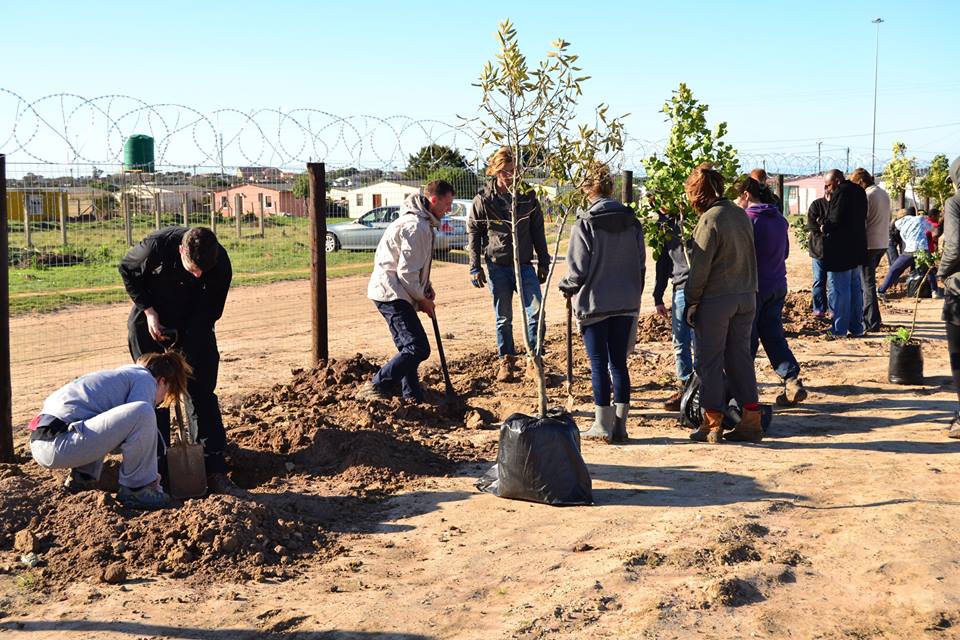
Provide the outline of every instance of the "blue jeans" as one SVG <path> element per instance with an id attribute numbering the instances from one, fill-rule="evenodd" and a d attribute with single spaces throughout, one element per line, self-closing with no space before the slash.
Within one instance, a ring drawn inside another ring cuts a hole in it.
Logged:
<path id="1" fill-rule="evenodd" d="M 513 295 L 516 290 L 514 270 L 512 266 L 505 266 L 487 262 L 488 274 L 488 287 L 492 295 L 496 320 L 496 331 L 498 351 L 498 356 L 516 355 L 513 336 L 513 307 L 512 303 Z M 522 301 L 525 312 L 527 335 L 533 348 L 537 347 L 537 325 L 542 299 L 540 285 L 536 271 L 532 265 L 522 265 L 520 271 L 522 286 Z"/>
<path id="2" fill-rule="evenodd" d="M 757 304 L 751 339 L 752 354 L 755 359 L 761 341 L 771 365 L 782 380 L 799 377 L 800 367 L 788 345 L 784 332 L 782 317 L 782 312 L 787 291 L 783 289 L 775 292 L 769 293 L 763 295 L 757 294 Z"/>
<path id="3" fill-rule="evenodd" d="M 828 310 L 827 287 L 827 277 L 822 265 L 822 260 L 814 258 L 812 261 L 813 281 L 812 288 L 812 304 L 813 312 L 817 314 L 825 314 Z"/>
<path id="4" fill-rule="evenodd" d="M 695 370 L 692 356 L 694 333 L 692 329 L 685 320 L 686 309 L 684 287 L 674 287 L 672 310 L 672 339 L 674 351 L 677 377 L 681 383 L 685 384 Z"/>
<path id="5" fill-rule="evenodd" d="M 830 307 L 834 315 L 833 320 L 833 333 L 840 337 L 846 337 L 848 333 L 858 337 L 864 333 L 863 314 L 863 304 L 861 278 L 861 271 L 858 267 L 847 271 L 837 272 L 828 272 L 828 298 Z"/>
<path id="6" fill-rule="evenodd" d="M 583 338 L 590 363 L 594 403 L 599 406 L 610 406 L 611 386 L 611 375 L 614 403 L 630 403 L 630 381 L 627 366 L 627 352 L 630 334 L 634 327 L 634 318 L 630 316 L 617 316 L 583 327 Z"/>
<path id="7" fill-rule="evenodd" d="M 399 353 L 379 370 L 373 379 L 373 384 L 387 392 L 395 393 L 397 385 L 401 386 L 403 397 L 410 400 L 423 401 L 423 394 L 418 375 L 418 365 L 430 356 L 430 348 L 426 333 L 414 307 L 404 299 L 387 302 L 373 302 L 385 319 Z"/>
<path id="8" fill-rule="evenodd" d="M 894 261 L 884 281 L 877 291 L 884 293 L 899 280 L 900 276 L 909 268 L 916 269 L 914 257 L 914 253 L 902 253 Z M 937 291 L 936 268 L 929 270 L 926 276 L 932 292 Z"/>

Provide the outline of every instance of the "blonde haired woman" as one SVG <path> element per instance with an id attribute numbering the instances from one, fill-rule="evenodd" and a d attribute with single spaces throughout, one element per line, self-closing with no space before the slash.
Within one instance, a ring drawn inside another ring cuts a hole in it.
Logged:
<path id="1" fill-rule="evenodd" d="M 501 361 L 497 376 L 500 381 L 514 380 L 516 351 L 513 335 L 513 293 L 519 290 L 526 317 L 526 331 L 530 343 L 535 349 L 538 339 L 537 326 L 542 299 L 540 286 L 546 279 L 551 261 L 545 236 L 544 219 L 540 204 L 532 191 L 519 193 L 516 204 L 516 230 L 520 268 L 520 287 L 516 283 L 511 212 L 513 208 L 512 190 L 514 183 L 515 160 L 513 150 L 508 147 L 500 148 L 491 158 L 486 173 L 492 179 L 474 199 L 468 222 L 471 283 L 478 288 L 487 286 L 492 295 L 496 321 L 497 348 Z M 537 267 L 533 266 L 534 252 L 537 259 Z"/>
<path id="2" fill-rule="evenodd" d="M 31 452 L 35 461 L 45 468 L 72 469 L 63 487 L 71 493 L 92 489 L 97 485 L 106 455 L 118 449 L 122 454 L 117 499 L 127 507 L 148 510 L 164 508 L 170 505 L 170 497 L 160 488 L 157 464 L 157 441 L 158 435 L 155 406 L 170 406 L 185 392 L 191 368 L 178 352 L 144 354 L 135 364 L 85 375 L 63 386 L 47 398 L 39 415 L 30 422 Z"/>

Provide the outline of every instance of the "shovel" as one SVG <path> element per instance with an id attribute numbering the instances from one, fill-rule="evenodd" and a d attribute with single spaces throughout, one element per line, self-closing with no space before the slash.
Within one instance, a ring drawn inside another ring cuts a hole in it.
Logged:
<path id="1" fill-rule="evenodd" d="M 460 401 L 453 387 L 450 377 L 441 338 L 441 335 L 435 311 L 432 317 L 432 322 L 444 380 L 445 386 L 445 393 L 447 401 Z"/>
<path id="2" fill-rule="evenodd" d="M 174 406 L 175 419 L 178 436 L 178 441 L 170 446 L 167 451 L 167 461 L 169 474 L 170 494 L 176 498 L 193 498 L 205 496 L 207 489 L 207 485 L 203 446 L 193 441 L 189 429 L 185 427 L 182 405 L 186 398 L 178 398 Z"/>
<path id="3" fill-rule="evenodd" d="M 572 386 L 573 380 L 573 346 L 572 335 L 573 331 L 572 326 L 572 303 L 570 298 L 567 298 L 566 303 L 566 384 L 567 399 L 565 405 L 566 410 L 572 413 L 575 403 Z"/>

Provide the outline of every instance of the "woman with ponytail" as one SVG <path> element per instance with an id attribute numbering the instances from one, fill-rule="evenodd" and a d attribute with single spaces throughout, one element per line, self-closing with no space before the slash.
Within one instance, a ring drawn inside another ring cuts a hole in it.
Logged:
<path id="1" fill-rule="evenodd" d="M 722 175 L 707 162 L 695 168 L 685 183 L 685 191 L 692 207 L 701 215 L 693 233 L 689 276 L 685 286 L 686 320 L 695 330 L 696 368 L 702 382 L 701 397 L 703 420 L 699 429 L 689 436 L 695 441 L 717 443 L 720 439 L 728 388 L 743 409 L 743 418 L 736 428 L 725 436 L 727 440 L 759 442 L 762 438 L 755 373 L 751 345 L 758 281 L 752 224 L 743 209 L 723 197 L 724 183 Z"/>
<path id="2" fill-rule="evenodd" d="M 96 488 L 106 455 L 119 449 L 122 459 L 119 475 L 118 500 L 126 507 L 148 510 L 165 508 L 170 505 L 170 497 L 161 489 L 157 465 L 157 426 L 155 406 L 171 406 L 186 390 L 192 370 L 181 354 L 169 352 L 144 354 L 136 364 L 87 374 L 63 386 L 47 398 L 40 413 L 29 423 L 33 459 L 44 468 L 71 469 L 63 488 L 72 493 Z"/>

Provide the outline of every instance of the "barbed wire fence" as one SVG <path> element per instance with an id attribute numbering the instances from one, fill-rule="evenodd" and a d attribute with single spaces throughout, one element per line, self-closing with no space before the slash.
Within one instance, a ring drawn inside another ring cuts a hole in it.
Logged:
<path id="1" fill-rule="evenodd" d="M 406 198 L 435 176 L 452 180 L 458 196 L 438 232 L 435 278 L 450 289 L 450 314 L 469 328 L 474 313 L 492 331 L 493 314 L 484 293 L 469 290 L 466 220 L 472 199 L 483 183 L 482 171 L 488 154 L 468 121 L 453 122 L 397 116 L 341 116 L 315 109 L 221 109 L 206 113 L 181 104 L 151 104 L 122 94 L 88 98 L 63 92 L 29 100 L 0 87 L 0 125 L 0 152 L 6 154 L 6 208 L 13 416 L 18 423 L 30 417 L 48 392 L 81 373 L 128 363 L 125 320 L 130 304 L 116 267 L 129 248 L 150 233 L 169 224 L 211 226 L 231 256 L 235 276 L 226 312 L 217 327 L 224 364 L 221 376 L 243 389 L 274 382 L 289 368 L 310 365 L 310 288 L 311 253 L 306 164 L 322 160 L 326 169 L 326 267 L 330 355 L 387 354 L 393 346 L 365 294 L 374 247 Z M 797 176 L 815 173 L 817 168 L 869 166 L 870 157 L 764 153 L 740 155 L 743 168 L 762 167 L 772 174 Z M 155 167 L 149 174 L 123 171 L 123 145 L 131 134 L 149 134 L 155 141 Z M 663 151 L 664 142 L 629 137 L 614 169 L 643 178 L 643 159 Z M 463 160 L 460 172 L 439 172 L 441 158 L 431 158 L 432 144 L 456 150 Z M 549 236 L 557 234 L 551 216 L 549 184 L 541 184 Z M 425 163 L 415 168 L 408 166 L 412 154 L 427 148 Z"/>

